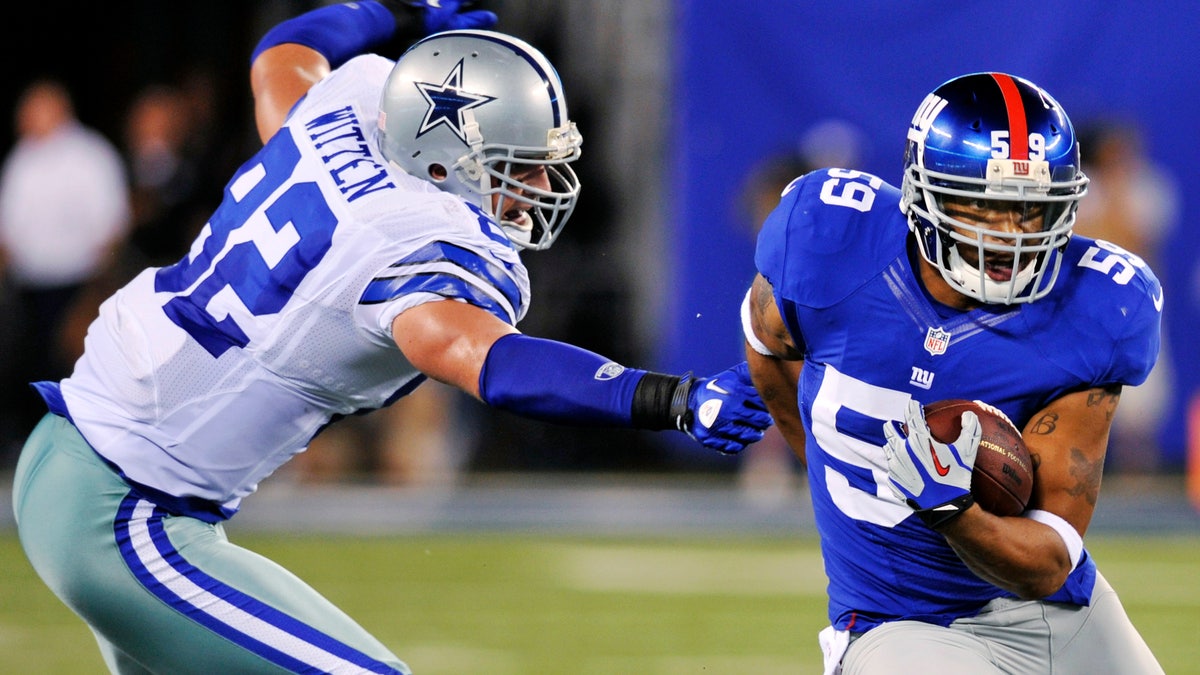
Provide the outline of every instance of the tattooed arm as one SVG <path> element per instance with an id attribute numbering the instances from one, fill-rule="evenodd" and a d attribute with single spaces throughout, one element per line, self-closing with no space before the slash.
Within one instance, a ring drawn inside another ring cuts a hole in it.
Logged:
<path id="1" fill-rule="evenodd" d="M 1050 512 L 1060 517 L 1082 537 L 1090 523 L 1098 497 L 1110 428 L 1122 388 L 1115 386 L 1083 391 L 1061 397 L 1032 418 L 1023 434 L 1036 466 L 1034 489 L 1029 508 Z M 1063 537 L 1047 525 L 1027 518 L 1000 518 L 973 506 L 959 518 L 940 531 L 960 557 L 977 575 L 1024 598 L 1044 597 L 1059 589 L 1074 566 Z"/>
<path id="2" fill-rule="evenodd" d="M 756 275 L 750 290 L 748 300 L 744 308 L 743 327 L 747 337 L 745 352 L 753 382 L 772 416 L 776 427 L 799 460 L 806 464 L 805 446 L 806 437 L 798 406 L 798 382 L 803 363 L 803 348 L 789 332 L 776 305 L 771 284 L 762 275 Z M 757 341 L 757 348 L 750 343 L 751 338 Z"/>
<path id="3" fill-rule="evenodd" d="M 1029 507 L 1052 512 L 1064 518 L 1082 535 L 1086 533 L 1097 502 L 1110 430 L 1121 394 L 1121 387 L 1117 385 L 1109 388 L 1096 388 L 1065 396 L 1052 403 L 1033 419 L 1023 432 L 1036 468 L 1034 490 Z"/>

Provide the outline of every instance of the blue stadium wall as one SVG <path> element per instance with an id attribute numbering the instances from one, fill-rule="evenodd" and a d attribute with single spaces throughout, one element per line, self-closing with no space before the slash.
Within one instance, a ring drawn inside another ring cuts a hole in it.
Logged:
<path id="1" fill-rule="evenodd" d="M 678 0 L 676 7 L 676 74 L 670 131 L 671 156 L 669 253 L 674 277 L 657 360 L 664 369 L 714 371 L 742 357 L 737 310 L 753 273 L 753 231 L 737 208 L 738 193 L 756 162 L 794 146 L 801 134 L 820 120 L 839 117 L 861 128 L 866 139 L 860 167 L 898 184 L 905 129 L 923 95 L 945 80 L 970 71 L 999 70 L 1025 76 L 1047 88 L 1066 108 L 1077 126 L 1114 117 L 1133 118 L 1143 127 L 1148 154 L 1173 173 L 1181 186 L 1200 184 L 1200 22 L 1188 2 L 1031 2 L 978 3 L 955 0 L 817 2 Z M 1173 349 L 1174 387 L 1171 408 L 1158 439 L 1166 467 L 1183 466 L 1187 401 L 1200 390 L 1200 359 L 1196 355 L 1200 331 L 1200 234 L 1200 196 L 1185 187 L 1181 194 L 1181 213 L 1157 272 L 1166 289 L 1165 331 Z"/>

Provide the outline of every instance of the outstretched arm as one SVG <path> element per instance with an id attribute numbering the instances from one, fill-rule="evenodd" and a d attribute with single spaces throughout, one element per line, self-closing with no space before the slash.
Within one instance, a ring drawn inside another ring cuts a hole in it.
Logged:
<path id="1" fill-rule="evenodd" d="M 408 42 L 438 31 L 463 28 L 489 28 L 497 22 L 496 14 L 485 10 L 461 11 L 462 0 L 365 0 L 321 7 L 280 23 L 265 34 L 251 56 L 251 86 L 254 97 L 256 125 L 261 140 L 265 143 L 282 125 L 292 107 L 313 85 L 350 58 L 397 41 Z"/>
<path id="2" fill-rule="evenodd" d="M 479 388 L 480 375 L 493 344 L 502 336 L 518 333 L 516 328 L 477 306 L 464 302 L 449 300 L 424 303 L 399 314 L 392 323 L 393 335 L 398 347 L 413 366 L 433 379 L 455 387 L 476 398 L 482 400 Z"/>
<path id="3" fill-rule="evenodd" d="M 653 430 L 674 429 L 684 432 L 707 447 L 731 454 L 760 439 L 771 421 L 750 381 L 744 363 L 709 378 L 667 375 L 625 367 L 592 352 L 561 342 L 529 337 L 477 306 L 452 300 L 428 302 L 400 313 L 393 322 L 393 335 L 399 348 L 413 365 L 428 376 L 461 389 L 489 405 L 530 418 L 570 425 L 629 427 Z"/>

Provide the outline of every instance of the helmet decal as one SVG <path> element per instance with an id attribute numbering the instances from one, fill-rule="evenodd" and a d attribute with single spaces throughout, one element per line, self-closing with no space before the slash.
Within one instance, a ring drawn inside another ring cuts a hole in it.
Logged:
<path id="1" fill-rule="evenodd" d="M 467 139 L 464 127 L 466 123 L 464 112 L 496 100 L 493 96 L 471 93 L 462 89 L 464 59 L 460 59 L 440 85 L 426 82 L 413 82 L 429 106 L 416 134 L 417 138 L 440 125 L 445 125 L 466 145 Z"/>
<path id="2" fill-rule="evenodd" d="M 996 157 L 1000 159 L 1008 159 L 1021 160 L 1029 159 L 1029 137 L 1028 124 L 1023 103 L 1017 86 L 1010 75 L 999 73 L 991 73 L 1000 89 L 1007 112 L 1009 125 L 1008 157 Z"/>
<path id="3" fill-rule="evenodd" d="M 930 93 L 925 98 L 914 115 L 906 138 L 912 142 L 917 143 L 919 148 L 923 149 L 926 138 L 934 122 L 938 115 L 948 102 L 940 97 L 935 93 Z"/>

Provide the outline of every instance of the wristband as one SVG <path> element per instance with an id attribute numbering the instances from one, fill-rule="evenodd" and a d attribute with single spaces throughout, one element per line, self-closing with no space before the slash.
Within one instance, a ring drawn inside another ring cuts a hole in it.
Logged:
<path id="1" fill-rule="evenodd" d="M 396 30 L 396 20 L 390 10 L 374 0 L 367 0 L 353 3 L 329 5 L 302 14 L 276 25 L 265 34 L 252 52 L 251 63 L 264 51 L 280 44 L 293 43 L 308 47 L 322 54 L 334 69 L 350 59 L 390 39 Z"/>
<path id="2" fill-rule="evenodd" d="M 1082 537 L 1074 527 L 1063 518 L 1053 513 L 1043 510 L 1029 509 L 1022 516 L 1052 528 L 1062 539 L 1068 550 L 1071 560 L 1072 569 L 1077 566 L 1083 552 L 1083 546 Z"/>
<path id="3" fill-rule="evenodd" d="M 639 382 L 634 394 L 632 406 L 632 426 L 639 429 L 654 430 L 674 429 L 687 433 L 691 427 L 693 414 L 688 405 L 688 399 L 694 380 L 690 371 L 681 377 L 651 372 L 647 372 Z"/>
<path id="4" fill-rule="evenodd" d="M 631 423 L 634 428 L 653 430 L 661 430 L 678 428 L 675 416 L 677 412 L 675 408 L 679 390 L 683 384 L 684 378 L 655 373 L 647 372 L 638 383 L 631 406 Z M 686 412 L 686 386 L 683 404 Z"/>
<path id="5" fill-rule="evenodd" d="M 673 423 L 675 429 L 688 433 L 691 427 L 694 415 L 689 406 L 689 397 L 694 380 L 690 371 L 679 378 L 676 378 L 678 382 L 673 392 L 668 413 L 668 420 Z"/>
<path id="6" fill-rule="evenodd" d="M 974 502 L 974 496 L 969 492 L 938 506 L 914 511 L 929 528 L 935 530 L 946 525 L 961 516 Z M 915 502 L 908 500 L 909 507 L 915 507 Z"/>

